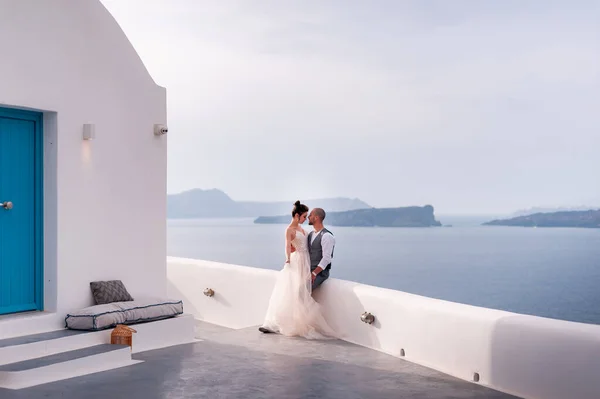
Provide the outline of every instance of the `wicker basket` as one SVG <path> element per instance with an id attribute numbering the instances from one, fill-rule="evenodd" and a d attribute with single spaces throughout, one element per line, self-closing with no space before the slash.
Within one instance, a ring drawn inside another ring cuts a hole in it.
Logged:
<path id="1" fill-rule="evenodd" d="M 123 345 L 127 345 L 132 347 L 132 333 L 138 332 L 137 331 L 127 326 L 123 325 L 117 325 L 111 334 L 111 344 Z"/>

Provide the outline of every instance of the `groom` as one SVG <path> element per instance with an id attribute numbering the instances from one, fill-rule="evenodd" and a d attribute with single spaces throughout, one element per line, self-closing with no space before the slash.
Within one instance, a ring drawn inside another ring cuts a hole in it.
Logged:
<path id="1" fill-rule="evenodd" d="M 312 289 L 313 291 L 323 283 L 329 276 L 335 243 L 335 239 L 332 233 L 323 226 L 323 222 L 325 218 L 326 214 L 324 210 L 320 208 L 314 208 L 310 213 L 308 217 L 309 225 L 313 226 L 314 230 L 309 233 L 308 238 L 308 245 L 310 257 L 312 277 Z"/>

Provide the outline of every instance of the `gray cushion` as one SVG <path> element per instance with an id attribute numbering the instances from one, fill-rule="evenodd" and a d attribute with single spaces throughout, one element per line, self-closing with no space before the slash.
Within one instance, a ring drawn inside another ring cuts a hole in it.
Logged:
<path id="1" fill-rule="evenodd" d="M 122 282 L 119 280 L 113 280 L 109 281 L 99 281 L 91 282 L 90 285 L 95 302 L 98 305 L 116 302 L 133 301 L 133 299 L 126 289 Z"/>
<path id="2" fill-rule="evenodd" d="M 92 331 L 101 330 L 114 327 L 118 324 L 132 324 L 149 321 L 153 321 L 176 316 L 183 313 L 183 304 L 181 300 L 169 300 L 152 298 L 150 299 L 113 303 L 93 306 L 68 314 L 65 320 L 67 328 L 77 330 L 87 330 Z"/>

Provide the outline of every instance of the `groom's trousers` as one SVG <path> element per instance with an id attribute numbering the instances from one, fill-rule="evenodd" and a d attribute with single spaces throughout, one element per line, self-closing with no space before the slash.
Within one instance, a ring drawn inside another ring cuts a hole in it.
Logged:
<path id="1" fill-rule="evenodd" d="M 327 268 L 326 270 L 322 270 L 316 277 L 313 283 L 312 284 L 312 291 L 313 291 L 321 285 L 329 276 L 329 271 Z"/>

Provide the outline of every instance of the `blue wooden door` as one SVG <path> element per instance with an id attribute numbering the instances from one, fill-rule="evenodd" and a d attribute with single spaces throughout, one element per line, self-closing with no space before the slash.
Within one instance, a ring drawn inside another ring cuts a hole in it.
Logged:
<path id="1" fill-rule="evenodd" d="M 43 279 L 42 274 L 42 195 L 42 118 L 40 113 L 0 108 L 0 314 L 11 313 L 43 309 L 42 292 Z"/>

